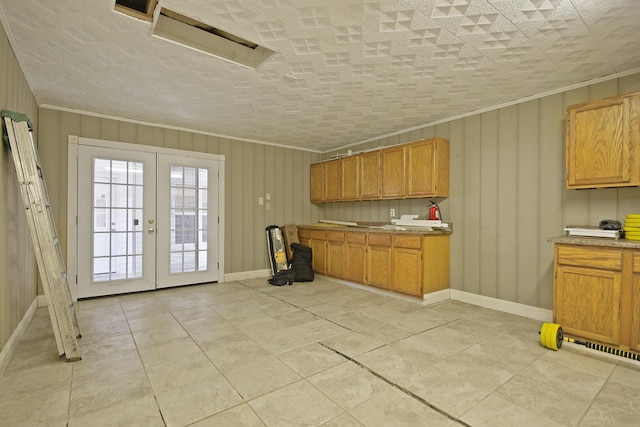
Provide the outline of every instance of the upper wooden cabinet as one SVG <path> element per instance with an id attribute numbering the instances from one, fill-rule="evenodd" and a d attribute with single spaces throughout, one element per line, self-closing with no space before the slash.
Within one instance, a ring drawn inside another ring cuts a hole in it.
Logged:
<path id="1" fill-rule="evenodd" d="M 324 163 L 317 163 L 311 165 L 310 170 L 310 201 L 313 203 L 317 203 L 321 202 L 325 200 L 324 195 L 325 180 L 326 172 L 325 173 L 326 168 Z"/>
<path id="2" fill-rule="evenodd" d="M 425 197 L 449 197 L 449 140 L 435 137 L 406 144 L 397 145 L 311 165 L 311 201 L 315 203 L 333 201 L 416 198 Z M 329 176 L 338 177 L 338 182 L 333 182 Z M 338 195 L 329 188 L 339 188 Z"/>
<path id="3" fill-rule="evenodd" d="M 567 108 L 566 145 L 566 188 L 573 189 L 607 187 L 640 186 L 640 92 L 571 106 Z"/>
<path id="4" fill-rule="evenodd" d="M 449 197 L 449 145 L 448 141 L 441 138 L 431 138 L 409 144 L 405 148 L 406 180 L 406 195 L 413 197 Z"/>
<path id="5" fill-rule="evenodd" d="M 350 157 L 341 158 L 341 167 L 340 190 L 341 200 L 357 200 L 360 195 L 360 160 L 359 156 L 348 156 Z"/>
<path id="6" fill-rule="evenodd" d="M 312 164 L 310 170 L 310 198 L 312 203 L 336 201 L 341 199 L 341 164 L 340 159 L 330 161 Z"/>
<path id="7" fill-rule="evenodd" d="M 405 194 L 405 155 L 404 146 L 393 146 L 389 148 L 382 149 L 381 153 L 382 171 L 382 198 L 402 198 Z"/>
<path id="8" fill-rule="evenodd" d="M 360 199 L 379 199 L 381 194 L 381 154 L 380 149 L 355 156 L 360 159 Z"/>

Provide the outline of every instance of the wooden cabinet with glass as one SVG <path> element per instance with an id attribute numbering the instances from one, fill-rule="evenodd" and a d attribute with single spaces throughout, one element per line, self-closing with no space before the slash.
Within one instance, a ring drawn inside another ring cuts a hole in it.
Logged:
<path id="1" fill-rule="evenodd" d="M 609 187 L 634 186 L 640 185 L 640 91 L 628 95 L 613 97 L 567 107 L 566 118 L 566 188 L 571 189 Z"/>

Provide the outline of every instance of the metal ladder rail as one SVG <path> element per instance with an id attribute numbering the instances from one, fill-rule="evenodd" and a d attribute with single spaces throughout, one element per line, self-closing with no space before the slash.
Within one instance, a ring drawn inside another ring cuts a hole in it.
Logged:
<path id="1" fill-rule="evenodd" d="M 76 339 L 79 335 L 76 331 L 77 321 L 68 285 L 60 246 L 55 230 L 55 225 L 47 195 L 44 180 L 33 141 L 32 134 L 27 120 L 15 121 L 3 111 L 3 116 L 24 203 L 40 273 L 48 304 L 48 308 L 56 340 L 59 355 L 65 354 L 67 361 L 81 360 Z"/>
<path id="2" fill-rule="evenodd" d="M 36 177 L 34 181 L 39 181 L 39 185 L 31 187 L 35 190 L 35 205 L 45 209 L 43 213 L 44 219 L 40 224 L 43 228 L 42 230 L 45 244 L 50 247 L 45 250 L 45 254 L 50 254 L 50 259 L 48 264 L 54 278 L 59 278 L 61 285 L 56 291 L 61 291 L 62 297 L 66 303 L 71 315 L 72 326 L 71 328 L 76 338 L 81 337 L 72 298 L 67 279 L 67 274 L 61 247 L 55 224 L 53 213 L 49 199 L 43 172 L 40 163 L 37 151 L 33 140 L 32 133 L 26 125 L 23 130 L 29 139 L 23 139 L 26 144 L 28 140 L 30 149 L 26 151 L 32 158 L 36 167 Z"/>

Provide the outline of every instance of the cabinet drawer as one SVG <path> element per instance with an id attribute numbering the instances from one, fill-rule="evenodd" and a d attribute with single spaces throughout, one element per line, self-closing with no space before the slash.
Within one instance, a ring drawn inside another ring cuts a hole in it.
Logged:
<path id="1" fill-rule="evenodd" d="M 309 239 L 310 237 L 310 230 L 308 229 L 302 228 L 298 228 L 298 235 L 299 239 Z"/>
<path id="2" fill-rule="evenodd" d="M 590 247 L 566 246 L 557 246 L 557 260 L 558 264 L 576 266 L 597 268 L 618 271 L 622 269 L 622 251 L 618 250 L 603 249 Z"/>
<path id="3" fill-rule="evenodd" d="M 640 252 L 634 252 L 633 257 L 633 272 L 636 273 L 640 273 Z"/>
<path id="4" fill-rule="evenodd" d="M 371 233 L 369 236 L 369 245 L 372 246 L 380 246 L 391 247 L 391 237 L 393 237 L 389 234 L 385 234 Z"/>
<path id="5" fill-rule="evenodd" d="M 345 233 L 340 231 L 327 231 L 327 240 L 337 242 L 344 242 Z"/>
<path id="6" fill-rule="evenodd" d="M 327 232 L 324 230 L 313 230 L 313 228 L 310 232 L 310 238 L 313 239 L 322 240 L 326 240 Z"/>
<path id="7" fill-rule="evenodd" d="M 421 249 L 422 245 L 422 236 L 406 235 L 400 235 L 394 237 L 394 247 L 400 248 L 417 249 Z"/>
<path id="8" fill-rule="evenodd" d="M 350 233 L 346 233 L 346 241 L 349 243 L 366 244 L 366 233 L 351 232 Z"/>

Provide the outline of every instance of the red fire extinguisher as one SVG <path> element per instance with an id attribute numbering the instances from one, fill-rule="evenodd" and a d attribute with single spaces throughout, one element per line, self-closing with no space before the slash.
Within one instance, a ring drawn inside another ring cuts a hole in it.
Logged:
<path id="1" fill-rule="evenodd" d="M 441 219 L 439 206 L 433 201 L 429 201 L 431 202 L 431 204 L 429 208 L 429 219 L 432 220 L 439 220 Z"/>

